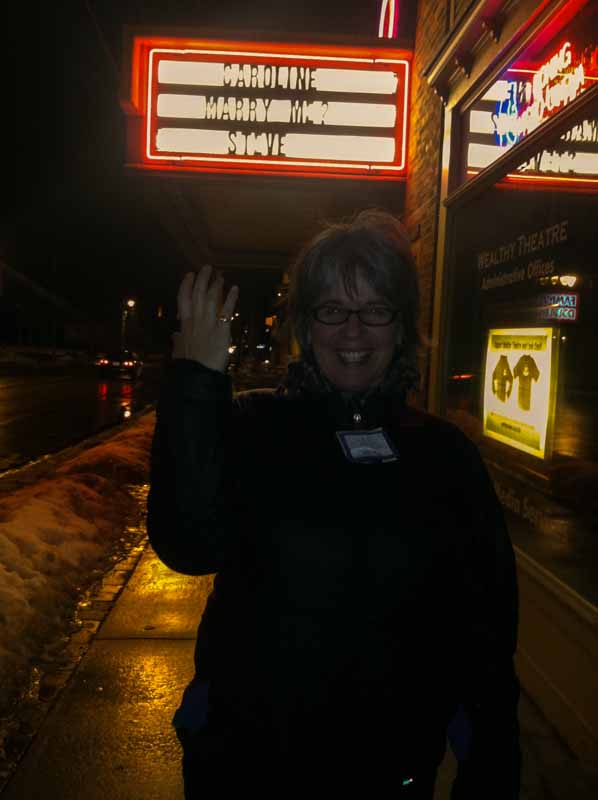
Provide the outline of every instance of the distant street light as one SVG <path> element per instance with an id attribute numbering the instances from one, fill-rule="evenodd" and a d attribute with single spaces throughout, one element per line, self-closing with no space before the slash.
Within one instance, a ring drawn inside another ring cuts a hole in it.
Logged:
<path id="1" fill-rule="evenodd" d="M 130 314 L 136 305 L 136 300 L 130 298 L 123 301 L 122 307 L 121 324 L 121 350 L 127 349 L 126 344 L 126 330 L 127 320 Z"/>

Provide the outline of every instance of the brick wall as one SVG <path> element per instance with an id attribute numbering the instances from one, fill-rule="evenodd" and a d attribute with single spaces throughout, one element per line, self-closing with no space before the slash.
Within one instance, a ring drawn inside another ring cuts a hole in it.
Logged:
<path id="1" fill-rule="evenodd" d="M 437 52 L 447 33 L 451 0 L 420 0 L 418 6 L 412 75 L 408 173 L 404 220 L 413 239 L 412 244 L 419 271 L 422 302 L 421 329 L 424 336 L 429 336 L 431 332 L 433 303 L 435 246 L 437 219 L 442 117 L 444 106 L 428 85 L 422 72 Z M 427 358 L 425 353 L 422 358 L 423 396 L 425 396 L 427 377 Z"/>

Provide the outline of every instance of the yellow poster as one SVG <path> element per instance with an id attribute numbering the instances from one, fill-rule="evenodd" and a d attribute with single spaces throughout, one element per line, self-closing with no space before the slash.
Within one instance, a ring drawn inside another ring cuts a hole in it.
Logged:
<path id="1" fill-rule="evenodd" d="M 547 434 L 553 402 L 553 394 L 556 377 L 553 362 L 553 337 L 557 335 L 555 328 L 521 328 L 517 329 L 493 329 L 488 332 L 484 381 L 483 416 L 483 431 L 485 435 L 543 459 L 548 455 Z"/>

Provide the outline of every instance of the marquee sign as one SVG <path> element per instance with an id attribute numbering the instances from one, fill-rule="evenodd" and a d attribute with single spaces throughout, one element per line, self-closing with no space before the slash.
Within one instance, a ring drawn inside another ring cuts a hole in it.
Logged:
<path id="1" fill-rule="evenodd" d="M 125 104 L 128 120 L 128 159 L 130 166 L 160 170 L 268 173 L 387 178 L 404 178 L 406 174 L 407 133 L 410 53 L 390 49 L 171 39 L 135 36 L 133 40 L 130 103 Z"/>

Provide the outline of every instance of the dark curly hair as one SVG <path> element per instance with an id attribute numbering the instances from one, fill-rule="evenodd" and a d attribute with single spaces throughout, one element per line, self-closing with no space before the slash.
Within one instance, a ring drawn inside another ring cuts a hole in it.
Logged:
<path id="1" fill-rule="evenodd" d="M 399 312 L 397 344 L 401 361 L 409 372 L 418 375 L 417 354 L 422 341 L 418 326 L 419 310 L 419 289 L 416 267 L 410 248 L 408 235 L 403 225 L 390 213 L 377 209 L 365 209 L 348 221 L 328 224 L 303 247 L 291 268 L 286 306 L 287 320 L 298 342 L 303 358 L 311 359 L 311 336 L 312 310 L 324 292 L 340 279 L 349 297 L 356 293 L 358 274 Z"/>

